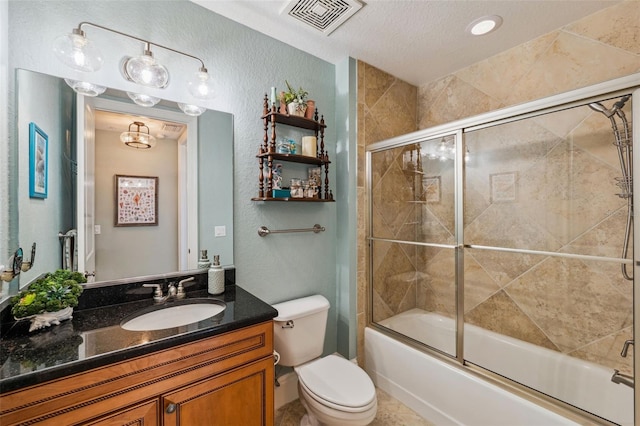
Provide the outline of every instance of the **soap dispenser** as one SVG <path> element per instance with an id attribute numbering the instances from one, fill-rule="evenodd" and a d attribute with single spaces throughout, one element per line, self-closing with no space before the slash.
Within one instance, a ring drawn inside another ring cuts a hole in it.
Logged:
<path id="1" fill-rule="evenodd" d="M 209 260 L 207 256 L 207 250 L 202 249 L 204 250 L 201 250 L 201 256 L 199 260 L 198 261 L 198 268 L 208 268 L 211 266 L 211 262 Z"/>
<path id="2" fill-rule="evenodd" d="M 208 271 L 208 293 L 214 295 L 218 295 L 224 293 L 224 271 L 220 265 L 219 255 L 214 255 L 212 264 Z"/>

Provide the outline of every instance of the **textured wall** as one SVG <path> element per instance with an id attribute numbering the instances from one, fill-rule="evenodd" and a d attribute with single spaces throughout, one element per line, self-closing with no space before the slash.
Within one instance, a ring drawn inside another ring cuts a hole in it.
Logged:
<path id="1" fill-rule="evenodd" d="M 249 200 L 257 195 L 258 165 L 256 157 L 262 138 L 262 103 L 264 94 L 273 86 L 283 88 L 285 79 L 296 86 L 304 86 L 314 100 L 328 127 L 325 133 L 325 144 L 331 159 L 335 159 L 335 70 L 333 65 L 222 17 L 186 0 L 170 1 L 110 1 L 88 2 L 66 1 L 9 1 L 10 25 L 10 43 L 9 62 L 12 68 L 23 68 L 69 78 L 73 74 L 56 60 L 50 48 L 55 37 L 69 32 L 82 21 L 90 21 L 202 57 L 214 79 L 215 98 L 207 104 L 210 108 L 232 113 L 234 117 L 234 259 L 239 284 L 267 302 L 273 303 L 315 293 L 324 294 L 335 307 L 336 291 L 336 222 L 335 203 L 257 203 Z M 122 55 L 142 53 L 140 44 L 93 28 L 86 33 L 96 42 L 110 47 L 103 49 L 106 66 L 92 77 L 94 82 L 121 90 L 135 89 L 135 85 L 125 82 L 117 69 Z M 172 85 L 158 95 L 173 102 L 184 100 L 184 92 L 177 83 L 198 69 L 195 61 L 155 49 L 155 57 L 169 68 L 176 86 Z M 273 229 L 312 227 L 317 222 L 328 230 L 320 234 L 281 234 L 261 239 L 257 234 L 258 226 L 265 225 Z M 326 338 L 326 351 L 334 352 L 336 347 L 336 315 L 332 308 Z M 330 180 L 335 183 L 335 170 L 330 169 Z"/>

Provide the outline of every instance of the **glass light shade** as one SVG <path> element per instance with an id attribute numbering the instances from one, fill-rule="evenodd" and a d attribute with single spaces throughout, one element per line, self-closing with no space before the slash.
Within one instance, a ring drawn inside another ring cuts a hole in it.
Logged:
<path id="1" fill-rule="evenodd" d="M 106 91 L 106 87 L 91 83 L 69 79 L 65 79 L 65 82 L 76 92 L 80 94 L 85 96 L 94 97 L 99 95 Z"/>
<path id="2" fill-rule="evenodd" d="M 156 105 L 160 100 L 160 98 L 154 97 L 149 95 L 130 92 L 127 92 L 127 94 L 131 100 L 132 100 L 138 105 L 145 107 L 151 107 Z"/>
<path id="3" fill-rule="evenodd" d="M 120 135 L 120 140 L 126 145 L 133 148 L 140 149 L 150 149 L 156 145 L 156 138 L 149 134 L 149 128 L 142 123 L 136 121 L 131 124 L 128 131 L 124 132 Z M 141 131 L 141 127 L 142 129 L 146 128 L 146 132 Z M 136 127 L 136 130 L 132 130 L 132 127 Z"/>
<path id="4" fill-rule="evenodd" d="M 195 105 L 180 103 L 178 103 L 179 108 L 186 114 L 190 116 L 197 116 L 201 115 L 205 110 L 206 112 L 206 108 L 197 106 Z"/>
<path id="5" fill-rule="evenodd" d="M 145 54 L 137 57 L 131 57 L 125 60 L 123 70 L 126 78 L 131 81 L 144 86 L 156 88 L 164 88 L 168 85 L 169 79 L 169 74 L 166 68 L 155 60 L 149 51 L 145 51 Z"/>
<path id="6" fill-rule="evenodd" d="M 188 89 L 191 95 L 198 99 L 209 99 L 213 97 L 213 88 L 211 85 L 211 78 L 207 71 L 200 70 L 192 75 L 192 78 L 188 80 L 187 85 L 188 85 Z"/>
<path id="7" fill-rule="evenodd" d="M 53 50 L 57 58 L 66 65 L 76 70 L 87 72 L 92 72 L 98 70 L 102 66 L 103 58 L 99 50 L 95 47 L 93 43 L 81 34 L 73 33 L 55 38 L 53 45 Z"/>

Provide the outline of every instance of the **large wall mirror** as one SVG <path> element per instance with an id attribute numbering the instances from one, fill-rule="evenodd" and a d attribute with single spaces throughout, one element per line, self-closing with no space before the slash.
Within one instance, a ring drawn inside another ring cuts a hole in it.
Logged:
<path id="1" fill-rule="evenodd" d="M 210 110 L 197 117 L 189 117 L 182 113 L 174 102 L 162 101 L 151 109 L 136 105 L 122 92 L 111 90 L 96 98 L 87 98 L 76 95 L 61 78 L 25 70 L 17 70 L 16 82 L 17 102 L 18 174 L 19 242 L 28 254 L 33 243 L 38 244 L 34 268 L 20 275 L 20 288 L 43 273 L 65 267 L 95 274 L 93 281 L 97 282 L 195 269 L 201 250 L 207 250 L 209 255 L 219 254 L 223 265 L 233 265 L 233 118 L 231 114 Z M 123 132 L 140 128 L 132 123 L 145 123 L 141 130 L 156 137 L 156 145 L 149 149 L 137 149 L 124 145 L 119 138 Z M 38 173 L 37 179 L 46 178 L 46 197 L 42 192 L 34 194 L 29 181 Z M 39 147 L 33 140 L 33 128 L 39 129 Z M 128 190 L 126 185 L 137 185 L 144 189 Z"/>

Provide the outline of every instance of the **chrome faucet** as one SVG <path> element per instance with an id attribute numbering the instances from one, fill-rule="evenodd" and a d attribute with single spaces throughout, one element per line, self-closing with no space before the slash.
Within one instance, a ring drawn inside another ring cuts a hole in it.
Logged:
<path id="1" fill-rule="evenodd" d="M 630 345 L 634 345 L 634 340 L 626 340 L 624 343 L 623 348 L 620 355 L 623 357 L 626 357 L 628 352 L 629 347 Z"/>
<path id="2" fill-rule="evenodd" d="M 611 381 L 617 384 L 621 383 L 627 386 L 634 388 L 634 377 L 623 373 L 620 373 L 618 369 L 614 369 L 614 373 L 611 378 Z"/>
<path id="3" fill-rule="evenodd" d="M 155 303 L 162 303 L 168 300 L 173 299 L 182 299 L 186 297 L 186 293 L 183 286 L 183 283 L 193 281 L 196 277 L 192 277 L 179 281 L 177 289 L 173 282 L 170 283 L 167 290 L 167 294 L 166 297 L 163 293 L 161 284 L 143 284 L 143 287 L 148 287 L 155 288 L 153 299 Z"/>

